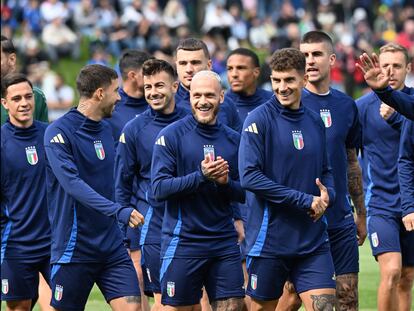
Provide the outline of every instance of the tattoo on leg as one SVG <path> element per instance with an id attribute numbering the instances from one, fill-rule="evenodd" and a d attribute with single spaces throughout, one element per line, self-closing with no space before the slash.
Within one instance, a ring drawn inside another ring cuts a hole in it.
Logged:
<path id="1" fill-rule="evenodd" d="M 337 303 L 336 310 L 347 310 L 354 311 L 358 310 L 358 274 L 353 273 L 351 274 L 340 275 L 336 277 L 336 291 Z"/>
<path id="2" fill-rule="evenodd" d="M 243 308 L 243 299 L 241 298 L 230 298 L 228 299 L 216 300 L 210 303 L 213 311 L 241 311 Z"/>
<path id="3" fill-rule="evenodd" d="M 139 296 L 127 296 L 123 297 L 125 298 L 127 303 L 141 303 L 141 297 Z"/>
<path id="4" fill-rule="evenodd" d="M 310 296 L 313 301 L 312 304 L 313 310 L 318 311 L 332 311 L 334 310 L 335 300 L 335 296 L 330 294 L 323 294 L 319 295 L 312 295 Z"/>

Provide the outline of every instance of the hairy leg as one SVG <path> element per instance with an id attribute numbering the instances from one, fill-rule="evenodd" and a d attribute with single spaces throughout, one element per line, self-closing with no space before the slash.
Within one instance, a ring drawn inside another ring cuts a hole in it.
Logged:
<path id="1" fill-rule="evenodd" d="M 300 294 L 300 298 L 301 298 L 304 304 L 307 311 L 333 311 L 335 307 L 336 300 L 335 295 L 335 289 L 331 288 L 325 288 L 321 289 L 316 289 L 307 291 Z"/>
<path id="2" fill-rule="evenodd" d="M 141 297 L 139 296 L 127 296 L 123 297 L 117 298 L 111 300 L 109 303 L 113 311 L 141 311 Z"/>
<path id="3" fill-rule="evenodd" d="M 399 280 L 397 292 L 399 303 L 399 311 L 410 311 L 411 309 L 412 297 L 412 292 L 414 276 L 414 267 L 403 267 L 402 269 L 400 281 Z"/>
<path id="4" fill-rule="evenodd" d="M 336 309 L 345 311 L 349 310 L 350 311 L 354 311 L 358 310 L 358 273 L 351 273 L 349 274 L 338 275 L 336 278 L 336 296 L 337 302 Z"/>
<path id="5" fill-rule="evenodd" d="M 21 311 L 30 311 L 32 302 L 29 298 L 28 300 L 10 301 L 6 301 L 6 311 L 12 311 L 16 310 Z"/>
<path id="6" fill-rule="evenodd" d="M 377 258 L 380 268 L 380 282 L 378 290 L 377 298 L 378 308 L 379 311 L 398 311 L 398 299 L 397 292 L 398 284 L 400 280 L 402 265 L 401 253 L 395 252 L 389 252 L 378 255 Z"/>
<path id="7" fill-rule="evenodd" d="M 229 299 L 216 300 L 211 303 L 212 309 L 214 311 L 241 311 L 243 308 L 243 298 L 227 298 Z"/>
<path id="8" fill-rule="evenodd" d="M 137 274 L 142 300 L 141 298 L 141 303 L 142 311 L 150 311 L 148 300 L 144 293 L 144 283 L 143 274 L 141 266 L 141 251 L 139 250 L 135 250 L 130 252 L 130 256 Z"/>
<path id="9" fill-rule="evenodd" d="M 261 300 L 257 300 L 251 297 L 251 306 L 250 311 L 274 311 L 278 303 L 278 300 L 265 301 Z"/>
<path id="10" fill-rule="evenodd" d="M 293 283 L 286 281 L 284 288 L 283 293 L 279 300 L 278 304 L 275 311 L 295 311 L 299 310 L 302 304 L 302 302 L 294 287 Z"/>

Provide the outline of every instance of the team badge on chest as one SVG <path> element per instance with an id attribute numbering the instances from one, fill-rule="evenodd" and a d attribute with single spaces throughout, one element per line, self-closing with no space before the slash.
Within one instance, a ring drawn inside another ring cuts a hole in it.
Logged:
<path id="1" fill-rule="evenodd" d="M 204 151 L 204 159 L 207 155 L 209 157 L 211 161 L 215 161 L 215 154 L 214 145 L 204 145 L 203 149 Z"/>
<path id="2" fill-rule="evenodd" d="M 326 128 L 327 128 L 331 127 L 332 123 L 332 119 L 331 114 L 329 109 L 321 109 L 320 111 L 320 115 L 324 123 Z"/>
<path id="3" fill-rule="evenodd" d="M 26 153 L 26 157 L 29 164 L 32 165 L 36 165 L 38 162 L 38 155 L 35 146 L 30 146 L 25 148 Z"/>
<path id="4" fill-rule="evenodd" d="M 105 153 L 102 142 L 100 141 L 94 141 L 94 146 L 98 159 L 103 160 L 105 159 Z"/>
<path id="5" fill-rule="evenodd" d="M 9 291 L 9 288 L 8 279 L 2 279 L 2 293 L 6 295 Z"/>
<path id="6" fill-rule="evenodd" d="M 296 149 L 300 150 L 304 148 L 304 140 L 301 131 L 292 131 L 292 136 L 294 145 Z"/>

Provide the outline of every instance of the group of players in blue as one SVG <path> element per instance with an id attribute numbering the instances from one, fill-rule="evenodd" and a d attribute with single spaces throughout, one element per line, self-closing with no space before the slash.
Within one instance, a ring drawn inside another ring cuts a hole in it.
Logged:
<path id="1" fill-rule="evenodd" d="M 410 310 L 414 274 L 414 121 L 414 89 L 404 85 L 405 77 L 411 69 L 406 48 L 390 43 L 381 48 L 379 56 L 363 54 L 359 65 L 368 84 L 374 91 L 355 101 L 343 93 L 330 87 L 330 70 L 335 61 L 332 40 L 320 30 L 305 33 L 299 49 L 289 48 L 275 51 L 270 60 L 272 93 L 256 87 L 260 69 L 257 54 L 242 47 L 230 52 L 227 59 L 227 75 L 230 89 L 224 93 L 219 76 L 211 70 L 211 61 L 205 42 L 192 38 L 181 41 L 176 50 L 176 68 L 143 52 L 130 50 L 122 54 L 119 64 L 122 80 L 120 89 L 116 71 L 100 65 L 83 67 L 76 81 L 80 98 L 78 106 L 48 126 L 33 119 L 34 101 L 32 83 L 23 75 L 14 73 L 2 76 L 1 98 L 10 117 L 1 130 L 1 299 L 6 301 L 8 310 L 31 310 L 38 297 L 39 271 L 53 290 L 51 305 L 55 310 L 84 310 L 92 286 L 96 283 L 113 310 L 147 310 L 144 295 L 154 296 L 153 310 L 297 310 L 303 304 L 306 310 L 358 310 L 358 245 L 362 245 L 368 233 L 373 253 L 380 266 L 381 279 L 378 294 L 378 310 Z"/>

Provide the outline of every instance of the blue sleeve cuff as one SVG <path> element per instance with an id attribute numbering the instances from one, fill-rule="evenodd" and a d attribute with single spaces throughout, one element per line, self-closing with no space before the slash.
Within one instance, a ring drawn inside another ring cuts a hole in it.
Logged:
<path id="1" fill-rule="evenodd" d="M 129 223 L 130 216 L 134 209 L 129 207 L 127 208 L 122 208 L 118 211 L 117 215 L 118 221 L 122 223 L 123 224 L 128 225 Z"/>

